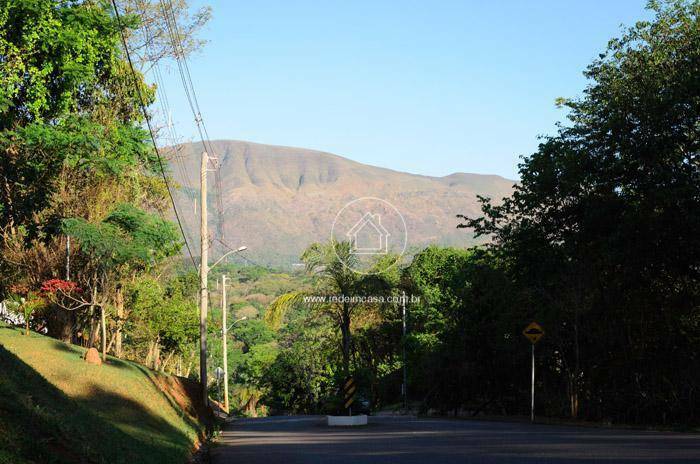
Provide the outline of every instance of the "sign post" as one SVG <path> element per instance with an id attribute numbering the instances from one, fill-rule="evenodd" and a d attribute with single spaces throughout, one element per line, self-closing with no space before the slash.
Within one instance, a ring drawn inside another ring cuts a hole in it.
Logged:
<path id="1" fill-rule="evenodd" d="M 354 379 L 350 376 L 345 382 L 343 386 L 343 395 L 344 407 L 348 410 L 349 416 L 352 416 L 352 411 L 351 407 L 354 401 L 354 399 L 356 388 Z"/>
<path id="2" fill-rule="evenodd" d="M 538 323 L 532 322 L 524 329 L 523 334 L 531 343 L 531 409 L 531 422 L 534 422 L 535 392 L 535 344 L 541 339 L 544 334 L 544 331 Z"/>
<path id="3" fill-rule="evenodd" d="M 531 367 L 532 365 L 531 372 L 531 422 L 534 422 L 535 392 L 534 394 L 535 388 L 535 355 L 534 353 L 535 349 L 535 345 L 533 342 L 531 345 Z"/>

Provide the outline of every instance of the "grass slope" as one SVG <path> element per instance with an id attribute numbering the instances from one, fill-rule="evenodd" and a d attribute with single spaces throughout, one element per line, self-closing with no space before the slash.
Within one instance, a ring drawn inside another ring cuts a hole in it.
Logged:
<path id="1" fill-rule="evenodd" d="M 196 397 L 196 386 L 180 379 L 155 373 L 138 364 L 112 358 L 101 366 L 89 365 L 82 360 L 84 349 L 33 333 L 26 337 L 20 330 L 0 324 L 0 464 L 48 463 L 184 463 L 203 432 L 196 410 L 190 398 Z"/>

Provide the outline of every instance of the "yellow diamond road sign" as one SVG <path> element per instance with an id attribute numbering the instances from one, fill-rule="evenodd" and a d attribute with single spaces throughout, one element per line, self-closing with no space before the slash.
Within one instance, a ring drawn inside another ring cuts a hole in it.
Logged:
<path id="1" fill-rule="evenodd" d="M 544 334 L 544 330 L 538 323 L 532 322 L 523 330 L 523 335 L 529 339 L 532 344 L 537 343 Z"/>

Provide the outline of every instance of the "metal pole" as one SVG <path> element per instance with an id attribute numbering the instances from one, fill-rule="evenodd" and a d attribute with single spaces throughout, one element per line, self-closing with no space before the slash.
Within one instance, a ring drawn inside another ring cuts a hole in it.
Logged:
<path id="1" fill-rule="evenodd" d="M 200 249 L 201 253 L 200 272 L 200 379 L 204 405 L 208 406 L 207 377 L 207 329 L 206 325 L 208 306 L 208 253 L 207 200 L 207 152 L 202 152 L 201 162 L 200 181 Z"/>
<path id="2" fill-rule="evenodd" d="M 227 301 L 226 282 L 227 278 L 226 275 L 222 275 L 222 315 L 223 337 L 223 358 L 224 380 L 224 408 L 227 414 L 229 411 L 229 385 L 227 353 L 227 335 L 228 331 L 227 322 Z"/>
<path id="3" fill-rule="evenodd" d="M 404 403 L 404 409 L 408 411 L 407 383 L 407 367 L 406 344 L 407 329 L 406 318 L 406 295 L 403 291 L 402 304 L 402 329 L 403 341 L 402 346 L 403 368 L 403 386 L 402 390 Z"/>
<path id="4" fill-rule="evenodd" d="M 535 392 L 535 346 L 534 342 L 531 346 L 532 369 L 531 370 L 531 422 L 534 422 Z"/>

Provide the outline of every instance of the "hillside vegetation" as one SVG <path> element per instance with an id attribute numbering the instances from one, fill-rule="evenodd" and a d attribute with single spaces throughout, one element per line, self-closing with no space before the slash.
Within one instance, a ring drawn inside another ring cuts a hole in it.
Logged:
<path id="1" fill-rule="evenodd" d="M 138 364 L 110 357 L 102 366 L 87 364 L 82 358 L 85 349 L 34 333 L 26 337 L 21 330 L 0 324 L 0 464 L 45 463 L 184 463 L 204 434 L 193 399 L 199 398 L 197 385 L 183 379 L 154 372 Z"/>

